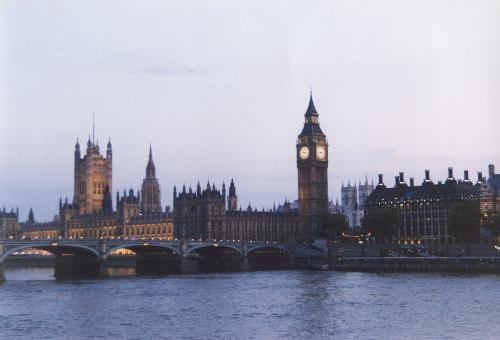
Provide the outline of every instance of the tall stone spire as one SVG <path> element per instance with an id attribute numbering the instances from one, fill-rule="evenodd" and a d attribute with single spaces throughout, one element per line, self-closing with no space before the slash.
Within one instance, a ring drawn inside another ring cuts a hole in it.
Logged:
<path id="1" fill-rule="evenodd" d="M 156 171 L 155 166 L 153 160 L 152 151 L 152 147 L 150 144 L 148 162 L 146 168 L 146 176 L 143 181 L 142 188 L 142 201 L 141 199 L 143 213 L 147 213 L 154 212 L 154 213 L 162 211 L 161 205 L 160 192 L 160 188 L 158 180 L 156 177 Z"/>
<path id="2" fill-rule="evenodd" d="M 308 117 L 314 115 L 318 116 L 318 113 L 314 105 L 312 94 L 312 91 L 310 91 L 310 98 L 307 110 L 306 111 L 305 116 Z"/>
<path id="3" fill-rule="evenodd" d="M 155 166 L 153 160 L 152 152 L 152 148 L 150 144 L 149 155 L 149 157 L 146 169 L 146 178 L 155 178 Z"/>

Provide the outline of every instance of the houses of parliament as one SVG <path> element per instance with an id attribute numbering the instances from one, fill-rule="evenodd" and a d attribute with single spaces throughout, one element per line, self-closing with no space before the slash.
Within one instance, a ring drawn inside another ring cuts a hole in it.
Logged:
<path id="1" fill-rule="evenodd" d="M 105 154 L 101 152 L 99 144 L 89 137 L 84 155 L 77 139 L 74 151 L 74 175 L 73 200 L 59 200 L 59 213 L 52 222 L 36 222 L 33 210 L 30 210 L 28 220 L 22 224 L 18 222 L 19 211 L 2 212 L 2 233 L 0 237 L 25 238 L 94 238 L 163 239 L 183 239 L 291 242 L 298 240 L 309 240 L 318 235 L 320 216 L 328 213 L 328 149 L 327 138 L 320 128 L 318 116 L 311 94 L 302 131 L 296 141 L 296 154 L 298 174 L 298 206 L 289 202 L 267 210 L 258 210 L 249 205 L 243 209 L 239 204 L 235 182 L 231 180 L 227 189 L 224 182 L 219 188 L 213 182 L 203 186 L 198 182 L 195 187 L 173 188 L 173 211 L 161 204 L 160 186 L 158 181 L 151 146 L 140 191 L 116 192 L 115 201 L 113 206 L 113 152 L 111 140 L 107 143 Z"/>

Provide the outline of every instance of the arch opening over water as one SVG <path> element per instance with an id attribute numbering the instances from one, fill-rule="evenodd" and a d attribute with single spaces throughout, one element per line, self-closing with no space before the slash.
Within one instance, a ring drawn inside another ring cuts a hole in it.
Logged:
<path id="1" fill-rule="evenodd" d="M 0 263 L 2 263 L 8 256 L 18 252 L 28 249 L 36 249 L 46 251 L 56 256 L 71 256 L 77 258 L 99 260 L 99 253 L 95 249 L 82 245 L 62 245 L 54 243 L 50 243 L 48 244 L 28 244 L 10 249 L 4 252 L 0 258 Z"/>
<path id="2" fill-rule="evenodd" d="M 205 255 L 209 255 L 216 256 L 214 255 L 225 256 L 237 256 L 235 255 L 241 256 L 243 255 L 242 251 L 236 247 L 229 245 L 217 245 L 204 245 L 198 246 L 191 248 L 187 251 L 186 250 L 186 255 L 194 254 L 195 253 L 201 256 Z"/>
<path id="3" fill-rule="evenodd" d="M 168 257 L 180 257 L 180 252 L 175 248 L 170 246 L 164 245 L 151 245 L 146 243 L 144 244 L 127 244 L 114 247 L 110 248 L 104 255 L 103 258 L 106 259 L 111 256 L 113 256 L 112 253 L 118 250 L 122 249 L 126 249 L 131 251 L 139 257 L 159 257 L 163 256 Z"/>

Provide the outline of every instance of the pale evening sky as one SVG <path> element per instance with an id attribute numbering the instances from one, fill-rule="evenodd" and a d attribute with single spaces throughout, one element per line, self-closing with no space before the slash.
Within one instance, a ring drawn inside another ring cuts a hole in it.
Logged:
<path id="1" fill-rule="evenodd" d="M 383 173 L 387 184 L 392 185 L 398 170 L 420 182 L 427 167 L 435 181 L 444 179 L 449 165 L 455 167 L 455 176 L 461 178 L 463 169 L 486 172 L 488 163 L 500 164 L 500 66 L 500 1 L 385 1 L 4 1 L 0 2 L 0 206 L 19 206 L 24 221 L 31 205 L 38 220 L 49 220 L 56 214 L 59 196 L 73 198 L 73 152 L 77 136 L 84 145 L 91 130 L 93 111 L 96 117 L 96 136 L 103 147 L 110 136 L 113 144 L 113 191 L 140 187 L 151 142 L 162 192 L 162 205 L 171 205 L 173 185 L 228 181 L 235 179 L 241 204 L 269 207 L 285 198 L 295 199 L 297 195 L 297 173 L 295 161 L 295 138 L 300 131 L 311 85 L 323 132 L 327 134 L 330 143 L 329 198 L 339 198 L 341 181 L 375 178 L 377 173 Z"/>

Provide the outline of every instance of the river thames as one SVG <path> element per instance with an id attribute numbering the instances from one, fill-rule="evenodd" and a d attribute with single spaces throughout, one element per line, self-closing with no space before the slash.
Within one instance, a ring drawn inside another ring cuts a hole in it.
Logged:
<path id="1" fill-rule="evenodd" d="M 492 275 L 403 274 L 340 272 L 276 271 L 179 275 L 160 277 L 138 277 L 128 270 L 111 270 L 111 277 L 94 281 L 57 282 L 52 277 L 53 269 L 7 269 L 5 283 L 0 286 L 0 339 L 22 338 L 37 339 L 47 338 L 66 339 L 98 338 L 129 339 L 183 338 L 188 339 L 384 339 L 391 338 L 448 339 L 491 339 L 500 337 L 498 323 L 500 316 L 500 276 Z"/>

